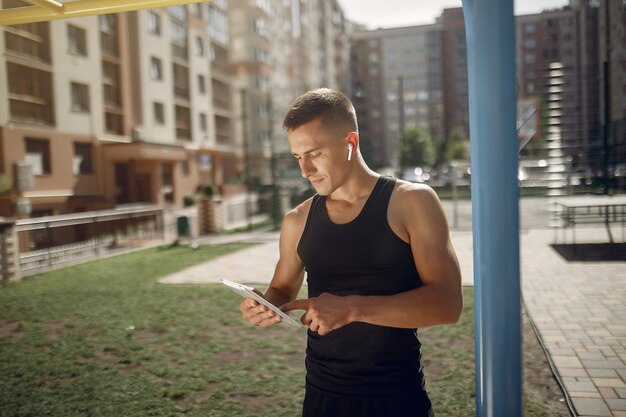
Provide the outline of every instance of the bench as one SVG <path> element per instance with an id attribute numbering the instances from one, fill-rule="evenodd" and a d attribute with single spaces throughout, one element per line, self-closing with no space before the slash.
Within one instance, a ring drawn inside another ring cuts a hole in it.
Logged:
<path id="1" fill-rule="evenodd" d="M 626 224 L 626 195 L 619 196 L 597 196 L 575 197 L 567 197 L 554 201 L 553 218 L 552 227 L 555 227 L 555 242 L 559 228 L 563 233 L 563 240 L 565 243 L 566 237 L 566 229 L 572 229 L 572 243 L 576 244 L 576 226 L 586 224 L 605 225 L 610 242 L 614 244 L 614 240 L 610 225 L 620 224 L 622 233 L 622 241 L 624 241 L 624 227 Z"/>

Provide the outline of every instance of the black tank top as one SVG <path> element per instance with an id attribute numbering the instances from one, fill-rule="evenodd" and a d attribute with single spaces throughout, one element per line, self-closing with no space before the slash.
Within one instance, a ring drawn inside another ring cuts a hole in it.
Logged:
<path id="1" fill-rule="evenodd" d="M 315 297 L 326 291 L 339 296 L 356 295 L 391 295 L 420 287 L 422 283 L 416 269 L 410 246 L 394 233 L 388 223 L 387 210 L 396 179 L 381 176 L 360 213 L 354 220 L 346 224 L 336 224 L 329 218 L 326 207 L 326 197 L 317 195 L 313 199 L 307 221 L 297 249 L 298 253 L 306 268 L 309 297 Z M 306 357 L 307 383 L 313 388 L 335 394 L 350 395 L 384 396 L 423 391 L 423 376 L 419 342 L 416 329 L 401 329 L 356 322 L 336 330 L 325 336 L 309 331 Z"/>

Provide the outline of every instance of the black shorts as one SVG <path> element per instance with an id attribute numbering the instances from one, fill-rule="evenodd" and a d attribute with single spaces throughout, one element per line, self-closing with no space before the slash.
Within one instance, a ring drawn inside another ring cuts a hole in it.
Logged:
<path id="1" fill-rule="evenodd" d="M 434 417 L 430 400 L 424 391 L 418 391 L 410 395 L 406 394 L 389 396 L 349 396 L 330 394 L 307 385 L 303 407 L 303 417 Z"/>

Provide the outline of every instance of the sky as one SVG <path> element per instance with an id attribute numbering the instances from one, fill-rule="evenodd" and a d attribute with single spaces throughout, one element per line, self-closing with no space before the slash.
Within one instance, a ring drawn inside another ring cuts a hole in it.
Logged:
<path id="1" fill-rule="evenodd" d="M 366 24 L 370 29 L 430 24 L 435 23 L 435 19 L 439 16 L 444 8 L 461 7 L 461 0 L 343 0 L 339 0 L 348 19 L 357 23 Z M 515 0 L 514 5 L 516 15 L 538 13 L 545 9 L 560 7 L 568 4 L 569 0 Z"/>

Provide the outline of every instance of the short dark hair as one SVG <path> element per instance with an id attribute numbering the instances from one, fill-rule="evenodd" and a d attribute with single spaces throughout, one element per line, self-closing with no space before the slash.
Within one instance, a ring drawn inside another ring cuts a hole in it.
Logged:
<path id="1" fill-rule="evenodd" d="M 347 131 L 353 131 L 358 133 L 358 127 L 356 113 L 352 103 L 349 98 L 339 91 L 326 88 L 320 88 L 306 93 L 297 98 L 292 104 L 283 121 L 283 128 L 288 131 L 294 130 L 301 126 L 314 120 L 320 118 L 324 124 L 331 128 L 336 129 L 341 128 Z"/>

